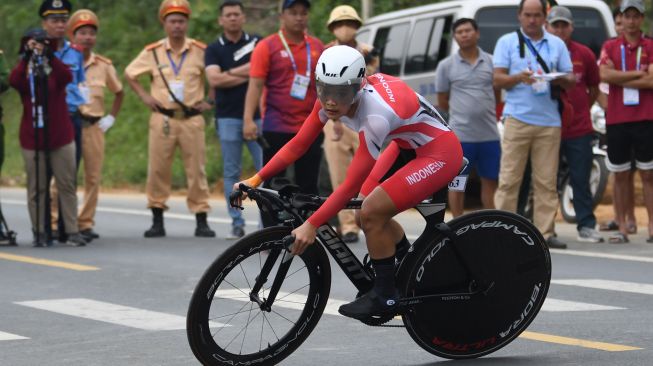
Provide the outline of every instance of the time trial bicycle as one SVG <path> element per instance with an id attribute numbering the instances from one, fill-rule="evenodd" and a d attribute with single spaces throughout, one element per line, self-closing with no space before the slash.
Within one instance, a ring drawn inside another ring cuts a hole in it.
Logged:
<path id="1" fill-rule="evenodd" d="M 396 284 L 400 294 L 398 312 L 408 333 L 419 346 L 437 356 L 452 359 L 473 358 L 489 354 L 507 345 L 529 326 L 542 306 L 550 285 L 551 269 L 550 254 L 541 233 L 528 221 L 519 215 L 497 210 L 486 210 L 469 213 L 445 223 L 446 188 L 414 208 L 426 219 L 425 229 L 397 265 Z M 371 266 L 361 263 L 330 224 L 322 225 L 317 232 L 317 240 L 302 255 L 292 256 L 288 249 L 294 239 L 290 233 L 324 202 L 326 198 L 301 193 L 290 185 L 277 191 L 240 185 L 240 189 L 256 202 L 262 214 L 275 220 L 279 226 L 268 227 L 245 236 L 220 255 L 205 272 L 193 293 L 187 316 L 187 336 L 194 355 L 204 365 L 276 365 L 298 348 L 309 335 L 321 318 L 329 297 L 331 282 L 331 268 L 327 252 L 362 295 L 373 287 L 374 275 Z M 382 326 L 394 316 L 370 317 L 362 322 L 372 326 Z M 346 209 L 360 208 L 362 201 L 355 199 L 347 203 Z"/>

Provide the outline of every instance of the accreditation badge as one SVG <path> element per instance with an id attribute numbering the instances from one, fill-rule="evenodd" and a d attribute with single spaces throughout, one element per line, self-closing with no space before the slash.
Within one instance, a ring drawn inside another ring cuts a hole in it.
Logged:
<path id="1" fill-rule="evenodd" d="M 172 93 L 180 102 L 184 102 L 184 82 L 182 81 L 171 81 L 169 84 L 170 89 Z M 169 98 L 170 101 L 173 102 L 175 101 L 171 94 Z"/>
<path id="2" fill-rule="evenodd" d="M 541 80 L 532 84 L 532 87 L 534 95 L 538 96 L 547 95 L 549 92 L 549 82 Z"/>
<path id="3" fill-rule="evenodd" d="M 306 96 L 310 82 L 310 78 L 304 75 L 296 74 L 291 88 L 290 95 L 294 98 L 300 100 L 304 100 Z"/>
<path id="4" fill-rule="evenodd" d="M 639 91 L 638 89 L 630 88 L 624 88 L 623 91 L 623 101 L 625 106 L 635 106 L 639 105 Z"/>

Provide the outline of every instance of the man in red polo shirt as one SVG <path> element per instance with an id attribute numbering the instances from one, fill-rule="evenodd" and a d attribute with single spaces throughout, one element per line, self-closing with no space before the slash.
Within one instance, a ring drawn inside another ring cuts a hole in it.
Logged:
<path id="1" fill-rule="evenodd" d="M 293 138 L 311 112 L 317 97 L 315 83 L 315 67 L 324 47 L 319 40 L 306 34 L 310 4 L 309 0 L 284 0 L 281 5 L 281 30 L 265 38 L 258 43 L 251 56 L 250 80 L 246 96 L 243 120 L 243 133 L 245 140 L 253 140 L 257 138 L 257 128 L 253 118 L 265 87 L 263 135 L 269 146 L 265 146 L 263 152 L 264 164 L 268 162 L 277 151 Z M 322 153 L 320 136 L 311 146 L 305 155 L 295 162 L 294 167 L 295 182 L 304 192 L 316 194 L 319 169 Z M 281 172 L 276 176 L 283 176 L 286 172 Z"/>
<path id="2" fill-rule="evenodd" d="M 569 173 L 574 198 L 573 203 L 577 221 L 577 241 L 595 243 L 602 242 L 604 238 L 595 230 L 596 218 L 593 212 L 594 206 L 590 186 L 590 179 L 593 157 L 592 148 L 593 130 L 590 113 L 590 109 L 598 97 L 600 77 L 594 54 L 589 48 L 572 40 L 573 26 L 573 17 L 571 12 L 568 8 L 561 6 L 555 6 L 550 9 L 547 19 L 547 31 L 561 38 L 566 44 L 570 54 L 576 79 L 576 86 L 566 92 L 569 100 L 574 107 L 574 118 L 571 124 L 562 124 L 560 151 L 572 168 Z"/>
<path id="3" fill-rule="evenodd" d="M 643 24 L 645 8 L 641 0 L 625 0 L 620 4 L 623 15 L 624 32 L 622 36 L 606 41 L 601 52 L 600 67 L 601 80 L 609 84 L 608 108 L 606 115 L 608 147 L 608 168 L 615 173 L 615 188 L 614 203 L 619 231 L 610 237 L 610 243 L 628 243 L 627 228 L 625 220 L 625 207 L 628 177 L 631 166 L 631 157 L 634 156 L 643 183 L 645 202 L 649 216 L 648 230 L 649 236 L 646 242 L 653 243 L 653 143 L 653 69 L 653 40 L 645 37 L 640 29 Z"/>

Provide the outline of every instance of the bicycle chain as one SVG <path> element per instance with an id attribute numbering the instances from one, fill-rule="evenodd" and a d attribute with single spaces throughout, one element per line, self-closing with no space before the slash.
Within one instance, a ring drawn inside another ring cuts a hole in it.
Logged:
<path id="1" fill-rule="evenodd" d="M 406 327 L 403 325 L 395 325 L 393 324 L 389 325 L 385 323 L 387 323 L 393 319 L 394 319 L 394 315 L 388 315 L 378 318 L 370 318 L 363 320 L 359 320 L 363 323 L 369 326 L 382 327 Z"/>

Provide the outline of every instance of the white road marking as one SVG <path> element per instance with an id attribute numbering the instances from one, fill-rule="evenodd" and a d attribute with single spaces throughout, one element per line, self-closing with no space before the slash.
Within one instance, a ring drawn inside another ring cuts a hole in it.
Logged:
<path id="1" fill-rule="evenodd" d="M 619 260 L 628 261 L 649 263 L 653 263 L 653 258 L 649 257 L 639 256 L 635 256 L 618 254 L 614 254 L 598 252 L 583 251 L 555 249 L 550 249 L 551 253 L 566 255 L 579 256 Z"/>
<path id="2" fill-rule="evenodd" d="M 110 207 L 98 206 L 97 211 L 101 212 L 122 214 L 151 217 L 151 211 L 143 209 L 130 209 Z M 188 221 L 195 221 L 196 219 L 194 215 L 186 214 L 182 214 L 166 212 L 165 216 L 166 218 L 183 220 Z M 231 218 L 220 218 L 210 217 L 206 220 L 213 223 L 226 224 L 231 225 L 232 221 Z M 25 201 L 9 199 L 2 199 L 2 204 L 9 204 L 27 206 Z M 257 227 L 259 223 L 256 221 L 246 220 L 246 225 Z"/>
<path id="3" fill-rule="evenodd" d="M 186 329 L 186 317 L 125 306 L 83 298 L 74 298 L 72 299 L 63 299 L 47 300 L 16 302 L 16 304 L 57 313 L 120 325 L 144 330 L 153 331 L 176 330 Z M 212 323 L 211 326 L 219 327 L 224 325 L 220 323 Z"/>
<path id="4" fill-rule="evenodd" d="M 564 280 L 552 280 L 551 283 L 555 284 L 581 287 L 597 289 L 642 294 L 649 295 L 653 295 L 653 284 L 638 283 L 596 279 L 568 279 Z"/>
<path id="5" fill-rule="evenodd" d="M 24 337 L 22 336 L 9 333 L 0 331 L 0 341 L 17 340 L 22 340 L 29 339 L 28 337 Z"/>
<path id="6" fill-rule="evenodd" d="M 281 291 L 276 295 L 275 305 L 288 309 L 303 310 L 304 306 L 303 305 L 306 301 L 306 296 L 295 293 L 291 294 Z M 221 289 L 216 292 L 215 296 L 231 300 L 241 301 L 245 302 L 250 300 L 243 294 L 251 291 L 247 288 L 241 289 Z M 338 312 L 338 308 L 342 305 L 347 303 L 350 301 L 346 301 L 334 299 L 329 299 L 325 308 L 324 314 L 341 316 Z"/>
<path id="7" fill-rule="evenodd" d="M 602 305 L 587 303 L 555 299 L 551 298 L 547 298 L 542 306 L 541 311 L 550 312 L 563 312 L 586 311 L 618 310 L 623 310 L 627 308 Z"/>

